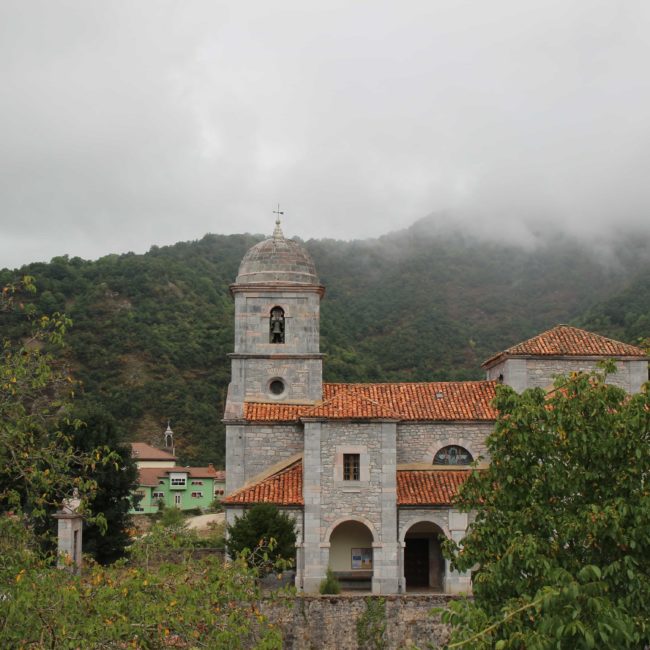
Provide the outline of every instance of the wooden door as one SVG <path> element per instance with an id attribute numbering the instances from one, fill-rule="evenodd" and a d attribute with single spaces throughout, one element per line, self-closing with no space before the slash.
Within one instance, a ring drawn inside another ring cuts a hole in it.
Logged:
<path id="1" fill-rule="evenodd" d="M 425 538 L 407 538 L 404 553 L 404 572 L 407 588 L 412 587 L 429 587 L 429 540 Z"/>

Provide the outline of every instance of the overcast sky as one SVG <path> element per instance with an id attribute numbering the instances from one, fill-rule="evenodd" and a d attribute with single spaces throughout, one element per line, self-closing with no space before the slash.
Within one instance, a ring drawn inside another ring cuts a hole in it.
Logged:
<path id="1" fill-rule="evenodd" d="M 202 237 L 205 233 L 272 232 L 276 202 L 286 211 L 283 224 L 286 235 L 345 238 L 375 236 L 404 227 L 433 211 L 473 228 L 509 236 L 536 224 L 559 223 L 573 232 L 603 231 L 650 224 L 650 3 L 644 0 L 500 0 L 281 1 L 0 0 L 0 268 L 65 254 L 90 258 Z"/>

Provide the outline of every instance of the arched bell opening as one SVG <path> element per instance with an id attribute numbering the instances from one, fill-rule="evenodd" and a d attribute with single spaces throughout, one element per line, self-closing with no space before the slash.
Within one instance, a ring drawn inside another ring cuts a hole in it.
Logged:
<path id="1" fill-rule="evenodd" d="M 330 537 L 329 562 L 329 567 L 337 577 L 343 589 L 367 590 L 371 589 L 374 568 L 373 547 L 373 535 L 369 528 L 360 521 L 349 520 L 341 523 L 333 530 Z"/>
<path id="2" fill-rule="evenodd" d="M 404 577 L 407 591 L 428 590 L 439 592 L 444 592 L 445 566 L 445 560 L 442 554 L 442 543 L 445 539 L 444 533 L 440 527 L 431 522 L 423 521 L 410 526 L 405 536 L 404 559 Z"/>
<path id="3" fill-rule="evenodd" d="M 271 309 L 269 321 L 269 341 L 273 344 L 281 344 L 285 343 L 285 313 L 283 308 L 279 306 L 276 306 Z"/>

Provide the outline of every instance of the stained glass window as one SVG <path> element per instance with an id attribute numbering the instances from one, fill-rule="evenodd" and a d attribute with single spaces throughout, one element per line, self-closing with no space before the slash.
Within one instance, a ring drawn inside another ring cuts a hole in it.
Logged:
<path id="1" fill-rule="evenodd" d="M 473 459 L 470 453 L 463 447 L 456 445 L 450 445 L 444 447 L 437 452 L 432 463 L 435 465 L 468 465 L 472 463 Z"/>

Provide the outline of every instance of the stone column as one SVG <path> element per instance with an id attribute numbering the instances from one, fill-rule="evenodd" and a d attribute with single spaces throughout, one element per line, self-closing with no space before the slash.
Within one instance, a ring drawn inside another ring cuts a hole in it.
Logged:
<path id="1" fill-rule="evenodd" d="M 396 469 L 396 445 L 397 435 L 395 422 L 380 422 L 381 429 L 381 520 L 379 544 L 374 544 L 374 559 L 372 589 L 373 593 L 382 594 L 393 594 L 398 592 L 399 578 L 399 560 L 400 550 L 398 540 L 397 508 Z"/>
<path id="2" fill-rule="evenodd" d="M 304 507 L 303 549 L 302 558 L 303 563 L 302 590 L 307 593 L 318 593 L 321 581 L 325 576 L 328 561 L 323 558 L 328 554 L 328 549 L 321 546 L 321 539 L 322 535 L 321 524 L 321 435 L 322 422 L 318 421 L 306 421 L 304 425 L 303 489 Z"/>
<path id="3" fill-rule="evenodd" d="M 58 520 L 58 540 L 57 553 L 58 557 L 57 566 L 61 568 L 77 574 L 81 572 L 82 564 L 82 532 L 83 516 L 66 508 L 64 508 L 53 516 Z"/>
<path id="4" fill-rule="evenodd" d="M 444 591 L 449 594 L 467 594 L 471 593 L 471 572 L 465 572 L 451 571 L 450 562 L 445 559 L 445 568 Z M 455 542 L 460 543 L 465 535 L 468 524 L 468 517 L 466 513 L 462 513 L 453 509 L 449 511 L 449 529 L 451 537 Z"/>

